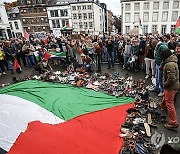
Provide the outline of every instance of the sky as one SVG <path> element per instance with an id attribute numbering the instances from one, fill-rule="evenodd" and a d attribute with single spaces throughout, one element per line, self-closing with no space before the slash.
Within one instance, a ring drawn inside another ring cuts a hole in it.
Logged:
<path id="1" fill-rule="evenodd" d="M 114 15 L 120 15 L 120 0 L 98 0 L 102 3 L 106 3 L 107 5 L 107 9 L 112 11 Z M 4 0 L 2 1 L 11 2 L 15 0 L 13 0 Z"/>

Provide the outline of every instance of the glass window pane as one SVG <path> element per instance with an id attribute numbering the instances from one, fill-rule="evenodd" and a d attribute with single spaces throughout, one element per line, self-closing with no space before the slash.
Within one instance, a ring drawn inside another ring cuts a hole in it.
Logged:
<path id="1" fill-rule="evenodd" d="M 152 22 L 153 21 L 158 21 L 158 12 L 153 12 Z"/>
<path id="2" fill-rule="evenodd" d="M 168 12 L 163 12 L 162 15 L 162 21 L 167 21 L 168 17 Z"/>
<path id="3" fill-rule="evenodd" d="M 125 22 L 130 22 L 130 13 L 126 13 L 125 16 Z"/>
<path id="4" fill-rule="evenodd" d="M 169 2 L 167 1 L 163 3 L 163 9 L 169 9 Z"/>
<path id="5" fill-rule="evenodd" d="M 149 20 L 149 13 L 148 12 L 144 12 L 143 19 L 144 22 L 148 22 Z"/>
<path id="6" fill-rule="evenodd" d="M 125 6 L 125 11 L 130 11 L 131 7 L 130 9 L 130 3 L 126 3 Z"/>

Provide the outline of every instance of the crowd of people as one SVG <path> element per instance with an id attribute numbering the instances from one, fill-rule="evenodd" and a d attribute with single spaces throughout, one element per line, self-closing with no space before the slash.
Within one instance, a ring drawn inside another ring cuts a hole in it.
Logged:
<path id="1" fill-rule="evenodd" d="M 81 68 L 87 71 L 92 71 L 101 72 L 102 70 L 101 65 L 103 61 L 107 61 L 108 65 L 107 69 L 113 69 L 114 71 L 115 62 L 119 62 L 125 70 L 141 71 L 141 70 L 146 72 L 146 79 L 150 78 L 156 81 L 155 86 L 150 90 L 154 92 L 159 92 L 158 96 L 163 97 L 163 101 L 160 105 L 162 109 L 168 108 L 169 115 L 171 119 L 171 123 L 166 127 L 177 127 L 178 123 L 174 105 L 174 98 L 179 88 L 179 79 L 180 57 L 180 36 L 172 34 L 158 35 L 153 34 L 139 35 L 115 35 L 111 36 L 105 34 L 101 36 L 95 36 L 81 35 L 76 38 L 69 36 L 59 38 L 55 38 L 52 34 L 47 34 L 46 39 L 38 39 L 31 36 L 27 39 L 24 38 L 20 39 L 12 39 L 0 42 L 0 75 L 6 75 L 7 70 L 10 70 L 12 74 L 17 70 L 14 64 L 18 62 L 19 66 L 24 69 L 27 67 L 33 68 L 41 73 L 48 71 L 53 69 L 48 62 L 49 56 L 46 55 L 51 51 L 59 53 L 61 52 L 65 52 L 64 64 L 67 66 L 68 70 L 74 71 L 78 68 Z M 22 69 L 18 69 L 18 73 L 22 72 Z"/>

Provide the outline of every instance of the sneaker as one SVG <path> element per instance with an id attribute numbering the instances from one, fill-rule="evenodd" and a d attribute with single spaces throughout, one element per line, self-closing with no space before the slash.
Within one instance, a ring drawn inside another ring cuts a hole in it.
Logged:
<path id="1" fill-rule="evenodd" d="M 155 78 L 155 76 L 153 76 L 152 75 L 151 80 L 154 80 Z"/>
<path id="2" fill-rule="evenodd" d="M 163 93 L 161 91 L 158 95 L 158 97 L 163 97 Z"/>
<path id="3" fill-rule="evenodd" d="M 0 73 L 0 77 L 2 74 L 3 73 Z"/>
<path id="4" fill-rule="evenodd" d="M 148 79 L 149 77 L 149 75 L 146 75 L 145 79 Z"/>
<path id="5" fill-rule="evenodd" d="M 153 88 L 148 90 L 151 92 L 159 92 L 159 90 L 155 88 Z"/>
<path id="6" fill-rule="evenodd" d="M 6 72 L 1 73 L 4 75 L 6 75 Z"/>

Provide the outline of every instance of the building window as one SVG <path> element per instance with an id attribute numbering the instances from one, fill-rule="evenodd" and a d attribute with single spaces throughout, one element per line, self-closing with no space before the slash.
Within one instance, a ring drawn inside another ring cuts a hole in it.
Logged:
<path id="1" fill-rule="evenodd" d="M 68 16 L 68 12 L 66 8 L 65 10 L 60 10 L 60 13 L 61 17 L 66 16 Z"/>
<path id="2" fill-rule="evenodd" d="M 79 28 L 82 29 L 83 28 L 82 23 L 83 22 L 79 22 Z"/>
<path id="3" fill-rule="evenodd" d="M 92 29 L 93 27 L 93 23 L 91 22 L 89 22 L 89 28 Z"/>
<path id="4" fill-rule="evenodd" d="M 153 4 L 153 8 L 154 10 L 158 10 L 159 8 L 159 2 L 154 2 Z"/>
<path id="5" fill-rule="evenodd" d="M 175 27 L 175 25 L 171 25 L 171 28 L 170 33 L 174 33 Z"/>
<path id="6" fill-rule="evenodd" d="M 51 17 L 58 17 L 59 15 L 58 14 L 58 10 L 52 10 L 50 11 Z"/>
<path id="7" fill-rule="evenodd" d="M 18 29 L 19 29 L 19 27 L 17 22 L 14 22 L 15 28 Z"/>
<path id="8" fill-rule="evenodd" d="M 139 22 L 139 13 L 135 13 L 134 16 L 134 22 Z"/>
<path id="9" fill-rule="evenodd" d="M 81 10 L 81 6 L 77 6 L 77 10 Z"/>
<path id="10" fill-rule="evenodd" d="M 82 15 L 80 14 L 78 14 L 78 19 L 82 19 Z"/>
<path id="11" fill-rule="evenodd" d="M 75 14 L 73 14 L 73 19 L 77 19 L 77 15 Z"/>
<path id="12" fill-rule="evenodd" d="M 90 5 L 86 6 L 89 8 L 87 9 L 92 9 L 92 6 Z"/>
<path id="13" fill-rule="evenodd" d="M 83 13 L 83 17 L 85 21 L 87 18 L 87 13 Z"/>
<path id="14" fill-rule="evenodd" d="M 139 29 L 139 26 L 134 26 L 135 29 Z"/>
<path id="15" fill-rule="evenodd" d="M 69 25 L 69 20 L 67 19 L 62 19 L 61 23 L 62 21 L 62 27 Z"/>
<path id="16" fill-rule="evenodd" d="M 125 16 L 125 22 L 130 22 L 130 13 L 126 13 Z"/>
<path id="17" fill-rule="evenodd" d="M 152 20 L 153 22 L 157 22 L 158 20 L 158 12 L 153 12 Z"/>
<path id="18" fill-rule="evenodd" d="M 60 28 L 60 24 L 59 20 L 52 20 L 53 29 L 54 28 Z"/>
<path id="19" fill-rule="evenodd" d="M 76 6 L 72 6 L 72 10 L 76 10 Z"/>
<path id="20" fill-rule="evenodd" d="M 165 34 L 166 32 L 167 26 L 166 25 L 162 25 L 161 30 L 161 34 Z"/>
<path id="21" fill-rule="evenodd" d="M 166 9 L 164 10 L 169 9 L 169 2 L 167 1 L 163 3 L 163 9 Z"/>
<path id="22" fill-rule="evenodd" d="M 37 16 L 36 21 L 36 23 L 39 23 L 39 18 Z"/>
<path id="23" fill-rule="evenodd" d="M 126 3 L 125 6 L 125 11 L 130 11 L 130 3 Z"/>
<path id="24" fill-rule="evenodd" d="M 148 25 L 144 25 L 143 28 L 143 32 L 144 34 L 148 33 Z"/>
<path id="25" fill-rule="evenodd" d="M 157 25 L 152 25 L 152 33 L 153 33 L 157 32 Z"/>
<path id="26" fill-rule="evenodd" d="M 178 17 L 178 11 L 173 11 L 172 14 L 172 19 L 170 20 L 174 21 L 177 21 Z"/>
<path id="27" fill-rule="evenodd" d="M 86 10 L 86 5 L 82 6 L 82 9 L 85 10 Z"/>
<path id="28" fill-rule="evenodd" d="M 139 11 L 140 9 L 140 3 L 135 3 L 134 6 L 134 11 Z"/>
<path id="29" fill-rule="evenodd" d="M 166 11 L 167 12 L 163 12 L 162 15 L 162 20 L 163 22 L 167 21 L 168 17 L 168 12 Z"/>
<path id="30" fill-rule="evenodd" d="M 13 29 L 12 24 L 13 23 L 9 22 L 10 28 Z"/>
<path id="31" fill-rule="evenodd" d="M 77 22 L 74 22 L 73 24 L 73 28 L 77 28 Z"/>
<path id="32" fill-rule="evenodd" d="M 130 26 L 125 26 L 126 35 L 127 34 L 129 34 L 130 30 Z"/>
<path id="33" fill-rule="evenodd" d="M 149 2 L 144 2 L 144 10 L 149 10 Z"/>
<path id="34" fill-rule="evenodd" d="M 89 19 L 92 19 L 93 17 L 92 13 L 88 13 Z"/>
<path id="35" fill-rule="evenodd" d="M 174 1 L 173 5 L 173 9 L 178 9 L 179 7 L 179 1 Z"/>
<path id="36" fill-rule="evenodd" d="M 87 22 L 84 22 L 84 28 L 87 29 L 88 27 L 88 26 Z"/>
<path id="37" fill-rule="evenodd" d="M 143 16 L 143 20 L 144 22 L 148 22 L 149 20 L 149 12 L 144 12 Z"/>

